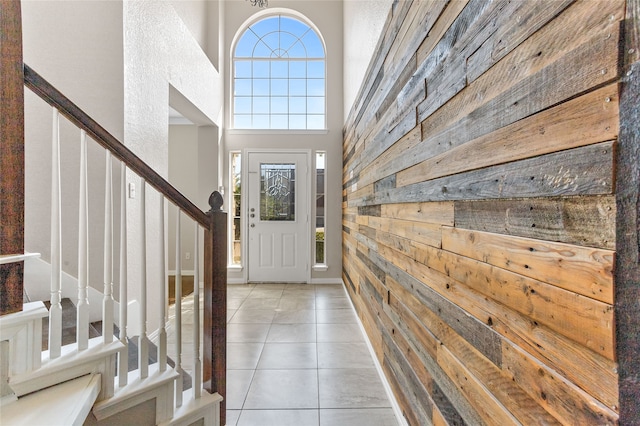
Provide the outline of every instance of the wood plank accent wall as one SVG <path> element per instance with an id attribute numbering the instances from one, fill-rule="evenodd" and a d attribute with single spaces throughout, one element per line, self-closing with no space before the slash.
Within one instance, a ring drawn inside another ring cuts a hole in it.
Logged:
<path id="1" fill-rule="evenodd" d="M 394 3 L 364 82 L 344 127 L 343 210 L 343 279 L 409 425 L 439 424 L 566 424 L 595 425 L 624 423 L 620 416 L 615 307 L 617 291 L 614 280 L 617 237 L 616 169 L 620 113 L 621 50 L 624 46 L 625 0 L 551 0 L 529 1 L 487 0 L 403 0 Z"/>

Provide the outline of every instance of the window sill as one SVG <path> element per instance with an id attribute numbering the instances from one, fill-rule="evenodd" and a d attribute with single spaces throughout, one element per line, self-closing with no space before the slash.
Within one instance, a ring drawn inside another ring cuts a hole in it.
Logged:
<path id="1" fill-rule="evenodd" d="M 328 269 L 328 265 L 324 264 L 317 264 L 313 266 L 313 271 L 317 271 L 321 272 L 329 270 Z"/>
<path id="2" fill-rule="evenodd" d="M 237 271 L 241 271 L 243 270 L 243 266 L 242 265 L 232 264 L 230 265 L 228 265 L 227 268 L 228 270 Z"/>
<path id="3" fill-rule="evenodd" d="M 280 134 L 303 135 L 317 135 L 328 134 L 329 130 L 327 129 L 314 130 L 296 129 L 231 129 L 227 129 L 226 132 L 231 135 L 252 135 L 273 134 L 275 135 Z"/>

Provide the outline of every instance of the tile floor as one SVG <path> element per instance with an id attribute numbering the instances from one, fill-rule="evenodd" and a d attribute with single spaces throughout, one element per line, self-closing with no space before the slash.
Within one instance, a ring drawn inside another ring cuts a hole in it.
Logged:
<path id="1" fill-rule="evenodd" d="M 227 426 L 395 426 L 399 424 L 395 417 L 360 329 L 343 285 L 271 284 L 248 284 L 228 286 Z M 183 324 L 188 323 L 193 301 L 186 299 L 183 305 Z M 190 359 L 183 351 L 183 366 L 188 372 Z M 190 333 L 183 331 L 183 339 L 189 340 Z M 175 353 L 170 344 L 169 354 Z"/>

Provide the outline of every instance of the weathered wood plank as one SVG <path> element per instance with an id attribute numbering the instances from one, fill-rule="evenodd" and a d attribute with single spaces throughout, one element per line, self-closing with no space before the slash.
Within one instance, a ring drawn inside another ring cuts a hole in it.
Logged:
<path id="1" fill-rule="evenodd" d="M 614 139 L 618 133 L 618 86 L 614 84 L 590 93 L 512 124 L 423 161 L 398 174 L 399 182 L 398 186 L 408 183 L 427 180 L 485 167 L 524 159 Z M 402 176 L 414 177 L 403 182 Z"/>
<path id="2" fill-rule="evenodd" d="M 515 25 L 503 25 L 497 26 L 497 30 L 467 60 L 467 67 L 468 71 L 467 78 L 469 83 L 475 80 L 494 64 L 496 63 L 569 6 L 576 0 L 547 0 L 545 1 L 521 2 L 522 6 L 510 19 L 515 19 Z"/>
<path id="3" fill-rule="evenodd" d="M 433 203 L 414 203 L 386 204 L 381 206 L 381 217 L 432 223 L 453 226 L 454 222 L 454 202 L 435 202 Z"/>
<path id="4" fill-rule="evenodd" d="M 442 249 L 499 267 L 609 304 L 613 304 L 613 275 L 614 251 L 605 250 L 519 237 L 515 237 L 450 227 L 442 228 L 443 236 Z"/>
<path id="5" fill-rule="evenodd" d="M 533 158 L 444 177 L 424 182 L 410 183 L 420 178 L 419 174 L 411 173 L 407 174 L 399 173 L 396 177 L 396 188 L 377 193 L 370 197 L 360 199 L 367 204 L 381 204 L 407 202 L 492 199 L 586 195 L 604 195 L 613 193 L 614 154 L 612 141 L 545 155 Z"/>
<path id="6" fill-rule="evenodd" d="M 434 247 L 441 247 L 441 225 L 427 222 L 421 222 L 406 220 L 383 218 L 379 218 L 369 217 L 369 225 L 374 229 L 393 234 L 401 237 L 410 238 L 415 241 Z"/>
<path id="7" fill-rule="evenodd" d="M 417 63 L 422 64 L 431 53 L 437 44 L 443 37 L 445 33 L 469 2 L 469 0 L 460 0 L 458 1 L 449 2 L 449 3 L 427 35 L 417 50 Z"/>
<path id="8" fill-rule="evenodd" d="M 503 405 L 490 393 L 486 389 L 478 379 L 443 345 L 439 347 L 438 356 L 438 363 L 449 377 L 453 380 L 457 387 L 487 424 L 514 425 L 520 424 L 514 416 L 505 409 Z"/>
<path id="9" fill-rule="evenodd" d="M 457 227 L 468 229 L 572 244 L 614 250 L 616 242 L 615 228 L 616 206 L 614 198 L 610 196 L 598 197 L 560 198 L 519 200 L 487 200 L 455 203 L 455 222 Z"/>
<path id="10" fill-rule="evenodd" d="M 615 412 L 557 375 L 554 371 L 549 369 L 526 353 L 513 346 L 505 345 L 503 349 L 504 359 L 504 367 L 513 375 L 513 380 L 517 383 L 545 408 L 564 424 L 594 425 L 617 424 L 618 416 Z"/>

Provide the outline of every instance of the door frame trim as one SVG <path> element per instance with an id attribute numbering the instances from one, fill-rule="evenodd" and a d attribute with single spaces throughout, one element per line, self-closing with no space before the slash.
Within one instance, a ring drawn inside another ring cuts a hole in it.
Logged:
<path id="1" fill-rule="evenodd" d="M 307 248 L 306 271 L 306 283 L 310 285 L 312 278 L 312 259 L 311 240 L 313 205 L 313 199 L 312 195 L 313 185 L 311 173 L 313 149 L 304 148 L 296 149 L 243 148 L 242 153 L 241 165 L 242 169 L 241 174 L 243 185 L 246 189 L 241 192 L 241 205 L 244 206 L 241 210 L 241 224 L 243 232 L 241 233 L 242 259 L 244 259 L 243 265 L 242 278 L 245 283 L 249 283 L 249 256 L 248 245 L 249 223 L 245 208 L 248 204 L 249 178 L 249 153 L 268 154 L 305 154 L 307 169 L 307 182 L 305 190 L 307 191 L 307 199 L 306 212 L 308 216 L 307 225 L 307 235 L 308 241 Z"/>

